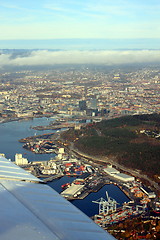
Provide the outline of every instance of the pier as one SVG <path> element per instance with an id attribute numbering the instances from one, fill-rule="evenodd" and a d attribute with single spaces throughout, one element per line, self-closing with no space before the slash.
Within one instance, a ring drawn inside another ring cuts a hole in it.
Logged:
<path id="1" fill-rule="evenodd" d="M 55 179 L 57 179 L 63 177 L 63 174 L 57 174 L 55 175 L 54 175 L 44 179 L 43 181 L 46 183 L 47 182 L 49 182 Z"/>
<path id="2" fill-rule="evenodd" d="M 33 129 L 41 131 L 44 130 L 59 130 L 63 128 L 74 128 L 76 124 L 72 122 L 71 123 L 69 122 L 65 122 L 67 123 L 52 124 L 45 126 L 40 126 L 30 127 Z"/>

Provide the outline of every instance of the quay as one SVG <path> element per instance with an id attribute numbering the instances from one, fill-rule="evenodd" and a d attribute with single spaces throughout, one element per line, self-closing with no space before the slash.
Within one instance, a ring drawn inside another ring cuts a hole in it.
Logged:
<path id="1" fill-rule="evenodd" d="M 53 180 L 56 179 L 63 177 L 63 174 L 58 174 L 54 175 L 44 179 L 43 182 L 46 182 L 44 183 L 49 182 Z"/>
<path id="2" fill-rule="evenodd" d="M 20 139 L 19 142 L 24 143 L 30 142 L 31 141 L 35 141 L 41 139 L 39 140 L 45 139 L 46 139 L 46 140 L 51 138 L 55 133 L 46 133 L 48 134 L 35 135 L 33 136 Z"/>
<path id="3" fill-rule="evenodd" d="M 105 185 L 107 184 L 102 182 L 100 183 L 99 183 L 90 191 L 93 192 L 97 192 Z"/>
<path id="4" fill-rule="evenodd" d="M 103 187 L 107 184 L 111 184 L 108 182 L 101 182 L 99 183 L 91 189 L 89 188 L 83 191 L 83 189 L 80 190 L 82 190 L 81 194 L 79 191 L 79 194 L 75 194 L 75 193 L 69 196 L 64 196 L 69 200 L 81 199 L 81 200 L 87 197 L 90 193 L 97 192 Z M 62 192 L 62 196 L 63 194 L 65 192 Z M 82 185 L 83 187 L 85 186 L 83 185 Z M 70 189 L 72 188 L 70 187 L 69 187 Z"/>
<path id="5" fill-rule="evenodd" d="M 55 125 L 56 124 L 52 124 L 45 126 L 40 126 L 30 127 L 33 129 L 41 131 L 44 130 L 59 130 L 63 128 L 74 128 L 76 124 L 72 122 L 73 123 L 70 123 L 66 122 L 68 123 L 63 123 Z"/>
<path id="6" fill-rule="evenodd" d="M 124 189 L 124 187 L 123 187 L 119 184 L 117 185 L 122 192 L 132 201 L 135 200 L 133 198 L 133 194 L 131 194 L 131 192 Z"/>

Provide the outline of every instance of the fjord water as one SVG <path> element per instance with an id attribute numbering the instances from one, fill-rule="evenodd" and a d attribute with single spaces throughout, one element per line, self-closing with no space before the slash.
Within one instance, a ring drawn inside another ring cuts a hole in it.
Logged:
<path id="1" fill-rule="evenodd" d="M 51 130 L 39 131 L 32 129 L 31 130 L 31 126 L 45 125 L 49 124 L 49 122 L 55 119 L 41 118 L 36 118 L 32 120 L 22 121 L 14 121 L 0 124 L 0 153 L 4 153 L 8 159 L 14 160 L 16 153 L 22 153 L 23 157 L 26 157 L 30 161 L 42 161 L 49 160 L 56 155 L 54 154 L 35 154 L 23 148 L 23 143 L 21 143 L 17 140 L 30 136 L 53 132 L 55 132 Z M 82 200 L 76 200 L 72 201 L 72 203 L 90 217 L 98 213 L 98 204 L 92 202 L 102 197 L 106 200 L 106 191 L 108 192 L 109 196 L 115 199 L 120 205 L 124 202 L 128 202 L 129 200 L 127 196 L 115 185 L 111 184 L 112 185 L 106 185 L 99 190 L 98 192 L 89 194 L 87 197 Z M 61 185 L 68 182 L 72 182 L 76 177 L 69 177 L 65 176 L 61 178 L 48 183 L 48 185 L 60 193 L 62 190 Z"/>
<path id="2" fill-rule="evenodd" d="M 94 215 L 99 213 L 99 204 L 91 202 L 94 201 L 96 201 L 101 198 L 105 199 L 106 201 L 106 190 L 108 193 L 109 197 L 111 197 L 116 200 L 117 204 L 117 207 L 121 207 L 124 202 L 128 202 L 129 200 L 129 199 L 118 187 L 113 184 L 108 184 L 106 185 L 105 185 L 97 192 L 90 193 L 85 199 L 81 200 L 76 200 L 72 201 L 72 203 L 88 216 L 91 217 Z"/>
<path id="3" fill-rule="evenodd" d="M 10 160 L 14 161 L 16 152 L 17 153 L 22 153 L 23 157 L 25 157 L 30 161 L 38 161 L 49 160 L 50 158 L 55 156 L 55 154 L 35 154 L 23 148 L 23 144 L 18 141 L 22 138 L 24 138 L 35 135 L 35 134 L 40 135 L 45 133 L 56 132 L 52 130 L 39 131 L 32 129 L 31 126 L 45 125 L 49 124 L 50 120 L 49 119 L 44 117 L 45 118 L 35 118 L 30 120 L 22 121 L 13 121 L 5 123 L 1 123 L 0 126 L 0 153 L 4 153 L 7 159 L 12 159 Z M 51 120 L 54 121 L 53 117 Z"/>
<path id="4" fill-rule="evenodd" d="M 109 197 L 110 197 L 114 198 L 117 202 L 118 203 L 117 206 L 118 207 L 122 206 L 123 203 L 129 201 L 129 199 L 118 187 L 113 184 L 109 184 L 105 185 L 97 192 L 90 193 L 87 197 L 82 200 L 74 200 L 70 202 L 83 212 L 88 216 L 91 217 L 98 213 L 99 205 L 91 201 L 95 201 L 101 198 L 107 199 L 106 196 L 106 190 L 108 193 Z M 48 185 L 60 193 L 62 190 L 61 185 L 63 185 L 65 183 L 71 182 L 76 178 L 74 177 L 69 177 L 65 176 L 60 179 L 57 179 L 51 182 L 48 182 Z"/>

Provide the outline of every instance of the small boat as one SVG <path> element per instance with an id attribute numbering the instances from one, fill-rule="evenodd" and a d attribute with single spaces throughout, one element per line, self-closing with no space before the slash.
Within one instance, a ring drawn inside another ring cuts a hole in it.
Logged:
<path id="1" fill-rule="evenodd" d="M 68 188 L 71 184 L 72 183 L 67 183 L 62 185 L 61 186 L 62 189 Z"/>

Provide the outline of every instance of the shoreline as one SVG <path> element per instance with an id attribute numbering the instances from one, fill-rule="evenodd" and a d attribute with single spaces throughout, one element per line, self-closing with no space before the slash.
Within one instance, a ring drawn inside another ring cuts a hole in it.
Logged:
<path id="1" fill-rule="evenodd" d="M 140 179 L 142 179 L 149 182 L 149 183 L 156 191 L 160 192 L 160 187 L 157 182 L 156 182 L 151 179 L 144 173 L 140 171 L 139 174 L 136 170 L 130 169 L 116 162 L 116 160 L 114 156 L 111 157 L 103 156 L 98 157 L 89 155 L 80 151 L 76 148 L 74 147 L 74 143 L 71 143 L 71 146 L 67 147 L 67 149 L 75 154 L 85 158 L 85 160 L 90 161 L 94 163 L 101 164 L 111 164 L 115 166 L 117 168 L 134 176 Z M 47 115 L 30 117 L 24 117 L 4 119 L 0 121 L 0 124 L 15 121 L 25 121 L 32 120 L 35 118 L 42 118 L 44 117 L 49 118 L 55 116 L 55 114 L 47 116 L 49 115 Z M 62 139 L 60 135 L 59 138 L 60 139 L 63 141 L 63 137 Z"/>
<path id="2" fill-rule="evenodd" d="M 43 114 L 45 115 L 30 116 L 26 117 L 28 116 L 24 117 L 22 117 L 8 118 L 7 119 L 5 118 L 0 120 L 0 124 L 3 123 L 7 123 L 15 121 L 24 121 L 33 120 L 35 118 L 43 118 L 44 117 L 49 118 L 55 116 L 55 114 L 49 115 L 45 114 L 47 115 Z"/>
<path id="3" fill-rule="evenodd" d="M 134 176 L 139 179 L 143 180 L 148 181 L 149 184 L 159 193 L 160 193 L 160 187 L 157 182 L 156 182 L 151 179 L 144 173 L 140 170 L 140 172 L 135 171 L 137 170 L 130 169 L 125 166 L 121 165 L 120 164 L 116 162 L 116 160 L 114 156 L 110 157 L 105 156 L 101 156 L 98 158 L 99 157 L 89 155 L 80 151 L 76 148 L 74 146 L 72 142 L 72 146 L 69 147 L 69 150 L 75 154 L 84 158 L 85 160 L 90 161 L 94 163 L 101 164 L 111 164 L 115 166 L 118 169 L 122 170 L 122 171 Z"/>

